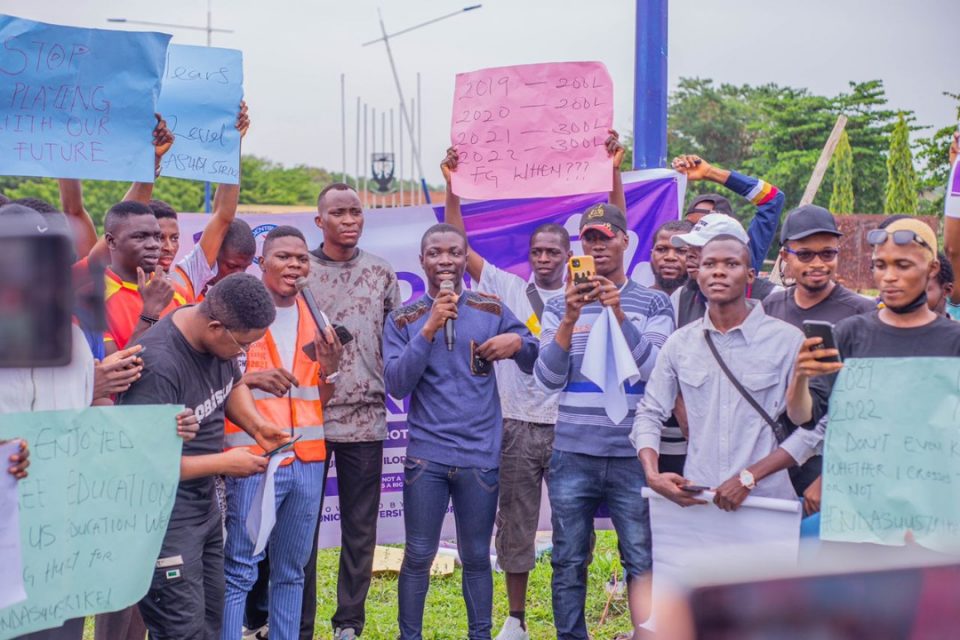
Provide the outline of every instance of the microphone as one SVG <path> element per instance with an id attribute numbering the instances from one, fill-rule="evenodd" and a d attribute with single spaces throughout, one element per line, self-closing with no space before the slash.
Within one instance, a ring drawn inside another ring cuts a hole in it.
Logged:
<path id="1" fill-rule="evenodd" d="M 301 277 L 297 279 L 295 286 L 303 297 L 308 307 L 310 313 L 321 332 L 324 332 L 328 324 L 325 319 L 314 296 L 308 287 L 308 281 L 306 277 Z"/>
<path id="2" fill-rule="evenodd" d="M 454 319 L 449 318 L 445 320 L 444 329 L 444 335 L 446 346 L 448 351 L 453 351 L 456 335 L 454 323 Z M 455 291 L 455 284 L 450 280 L 445 280 L 441 283 L 440 290 L 443 291 Z"/>

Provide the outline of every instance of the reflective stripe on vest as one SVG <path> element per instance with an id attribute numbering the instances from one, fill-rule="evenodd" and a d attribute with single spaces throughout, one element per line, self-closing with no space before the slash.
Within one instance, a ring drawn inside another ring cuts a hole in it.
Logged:
<path id="1" fill-rule="evenodd" d="M 292 373 L 299 385 L 292 386 L 287 394 L 280 397 L 258 389 L 251 389 L 259 413 L 267 420 L 278 426 L 289 430 L 293 437 L 302 436 L 293 446 L 294 454 L 303 462 L 323 461 L 326 457 L 323 426 L 323 413 L 320 401 L 319 378 L 319 363 L 309 359 L 303 351 L 303 347 L 312 343 L 316 334 L 316 328 L 305 302 L 299 296 L 296 301 L 298 313 L 297 336 Z M 247 355 L 247 373 L 284 367 L 272 334 L 269 329 L 262 339 L 252 345 Z M 228 419 L 225 424 L 224 448 L 249 447 L 253 453 L 264 453 L 253 438 Z M 281 464 L 290 464 L 294 458 L 290 458 Z"/>

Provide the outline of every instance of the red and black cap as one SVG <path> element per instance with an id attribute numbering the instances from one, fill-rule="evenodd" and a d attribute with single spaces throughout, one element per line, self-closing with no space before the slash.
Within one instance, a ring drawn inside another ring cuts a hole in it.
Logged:
<path id="1" fill-rule="evenodd" d="M 605 203 L 592 206 L 582 214 L 579 227 L 581 237 L 585 231 L 592 229 L 599 231 L 608 237 L 613 238 L 617 231 L 626 233 L 627 223 L 623 212 L 615 205 Z"/>

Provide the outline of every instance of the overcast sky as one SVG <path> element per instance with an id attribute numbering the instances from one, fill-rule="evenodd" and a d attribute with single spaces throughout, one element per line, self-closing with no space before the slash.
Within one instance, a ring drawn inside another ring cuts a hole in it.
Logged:
<path id="1" fill-rule="evenodd" d="M 722 82 L 759 84 L 774 82 L 832 95 L 846 89 L 849 80 L 883 79 L 892 108 L 915 110 L 919 123 L 941 126 L 954 121 L 954 105 L 941 91 L 960 92 L 960 72 L 956 60 L 960 6 L 959 0 L 802 0 L 671 0 L 669 22 L 669 75 L 671 89 L 679 77 L 700 76 Z M 241 49 L 244 54 L 245 91 L 253 123 L 243 150 L 289 165 L 303 163 L 339 171 L 341 166 L 340 73 L 346 74 L 348 149 L 347 172 L 355 173 L 356 96 L 379 111 L 399 104 L 383 45 L 360 47 L 361 43 L 380 36 L 376 9 L 380 5 L 389 33 L 462 8 L 473 0 L 213 0 L 214 26 L 235 30 L 233 34 L 214 34 L 213 45 Z M 615 82 L 615 124 L 622 132 L 632 129 L 632 113 L 635 6 L 634 0 L 595 0 L 578 4 L 551 0 L 484 0 L 482 8 L 398 37 L 392 44 L 407 99 L 415 95 L 416 72 L 422 73 L 424 169 L 429 182 L 441 182 L 438 164 L 448 143 L 455 73 L 493 66 L 568 60 L 599 60 L 606 64 Z M 0 12 L 43 21 L 104 28 L 108 17 L 205 25 L 207 0 L 0 0 Z M 205 44 L 204 32 L 172 30 L 175 44 Z"/>

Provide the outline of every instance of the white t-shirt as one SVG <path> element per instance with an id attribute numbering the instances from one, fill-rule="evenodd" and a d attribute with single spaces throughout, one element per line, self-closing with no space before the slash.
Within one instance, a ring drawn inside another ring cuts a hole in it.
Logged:
<path id="1" fill-rule="evenodd" d="M 207 283 L 216 276 L 218 269 L 216 261 L 211 268 L 201 247 L 198 243 L 190 252 L 179 261 L 175 266 L 183 269 L 189 279 L 195 293 L 199 293 Z"/>
<path id="2" fill-rule="evenodd" d="M 511 359 L 495 362 L 497 381 L 503 416 L 511 419 L 544 424 L 556 424 L 559 394 L 548 396 L 536 384 L 533 376 L 523 373 Z M 479 282 L 476 287 L 477 291 L 490 293 L 498 296 L 516 317 L 527 326 L 537 338 L 540 333 L 540 325 L 526 292 L 529 283 L 509 272 L 504 271 L 485 261 Z M 536 288 L 545 304 L 550 299 L 565 292 L 563 288 L 552 291 Z"/>
<path id="3" fill-rule="evenodd" d="M 297 346 L 297 332 L 299 316 L 297 303 L 287 307 L 276 307 L 276 318 L 270 328 L 271 335 L 276 345 L 283 367 L 292 373 L 295 353 Z"/>
<path id="4" fill-rule="evenodd" d="M 94 361 L 92 353 L 82 331 L 75 324 L 72 328 L 72 360 L 70 364 L 58 367 L 0 369 L 0 413 L 10 413 L 53 410 L 75 410 L 89 407 L 93 399 L 94 377 Z"/>

